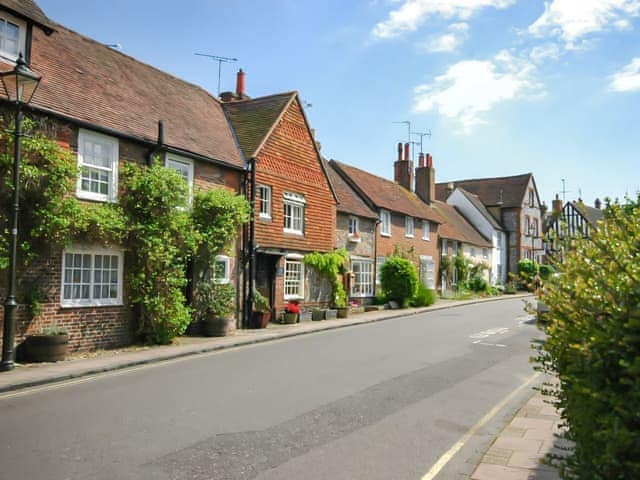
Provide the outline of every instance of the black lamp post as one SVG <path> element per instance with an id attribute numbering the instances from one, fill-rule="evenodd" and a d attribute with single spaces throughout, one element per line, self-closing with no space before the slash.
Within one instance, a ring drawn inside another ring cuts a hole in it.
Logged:
<path id="1" fill-rule="evenodd" d="M 41 77 L 30 70 L 20 54 L 14 69 L 0 74 L 0 78 L 9 101 L 15 103 L 16 107 L 14 139 L 13 186 L 13 211 L 10 236 L 8 291 L 4 307 L 2 358 L 0 365 L 0 371 L 12 370 L 14 366 L 15 312 L 17 305 L 15 295 L 19 205 L 19 165 L 21 153 L 20 148 L 21 141 L 22 105 L 30 102 L 39 83 Z"/>

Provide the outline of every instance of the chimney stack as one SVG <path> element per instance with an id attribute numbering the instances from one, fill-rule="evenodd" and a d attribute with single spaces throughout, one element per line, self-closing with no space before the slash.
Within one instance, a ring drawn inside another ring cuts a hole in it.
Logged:
<path id="1" fill-rule="evenodd" d="M 419 156 L 419 167 L 424 167 L 425 165 L 425 158 L 424 153 L 420 153 Z"/>
<path id="2" fill-rule="evenodd" d="M 237 74 L 236 90 L 236 94 L 239 98 L 243 98 L 246 96 L 245 89 L 245 72 L 240 68 Z"/>
<path id="3" fill-rule="evenodd" d="M 596 198 L 594 204 L 596 209 L 600 210 L 602 205 L 601 200 L 598 198 Z"/>
<path id="4" fill-rule="evenodd" d="M 404 144 L 404 159 L 402 159 L 402 143 L 398 143 L 398 159 L 394 164 L 394 181 L 406 189 L 412 192 L 413 180 L 413 165 L 409 155 L 409 143 Z"/>
<path id="5" fill-rule="evenodd" d="M 430 204 L 436 200 L 435 189 L 435 170 L 433 167 L 433 160 L 431 155 L 427 153 L 416 170 L 415 173 L 416 181 L 415 192 L 425 203 Z"/>
<path id="6" fill-rule="evenodd" d="M 557 193 L 555 198 L 552 202 L 552 216 L 554 217 L 558 217 L 561 215 L 563 206 L 562 204 L 562 200 L 560 199 L 558 194 Z"/>

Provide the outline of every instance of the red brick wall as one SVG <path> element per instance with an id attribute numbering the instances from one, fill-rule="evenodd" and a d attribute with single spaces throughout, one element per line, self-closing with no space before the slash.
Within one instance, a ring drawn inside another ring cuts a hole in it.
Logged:
<path id="1" fill-rule="evenodd" d="M 256 208 L 256 243 L 263 247 L 281 248 L 305 251 L 331 251 L 334 245 L 336 217 L 335 201 L 320 163 L 313 139 L 309 132 L 299 104 L 296 99 L 285 113 L 260 152 L 257 161 L 256 184 L 270 186 L 272 197 L 271 220 L 260 219 Z M 283 194 L 286 191 L 304 195 L 306 203 L 304 218 L 304 236 L 283 233 Z"/>

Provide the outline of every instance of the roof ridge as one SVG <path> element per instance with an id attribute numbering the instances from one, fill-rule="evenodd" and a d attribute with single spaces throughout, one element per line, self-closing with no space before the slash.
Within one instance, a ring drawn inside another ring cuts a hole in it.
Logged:
<path id="1" fill-rule="evenodd" d="M 274 97 L 285 96 L 290 96 L 299 95 L 299 93 L 296 89 L 291 91 L 284 92 L 273 94 L 267 95 L 259 97 L 253 97 L 241 100 L 238 100 L 230 102 L 221 102 L 222 104 L 227 105 L 232 105 L 230 106 L 247 103 L 255 101 L 269 99 Z"/>
<path id="2" fill-rule="evenodd" d="M 510 179 L 520 177 L 533 176 L 533 172 L 529 172 L 521 174 L 507 176 L 497 177 L 487 177 L 477 178 L 458 180 L 450 180 L 442 182 L 436 182 L 437 185 L 445 185 L 449 183 L 463 182 L 480 181 L 495 180 L 499 180 Z"/>
<path id="3" fill-rule="evenodd" d="M 175 75 L 160 69 L 152 64 L 143 61 L 133 56 L 105 45 L 105 44 L 52 20 L 52 24 L 53 24 L 68 32 L 103 48 L 107 51 L 109 51 L 113 54 L 117 54 L 157 72 L 165 76 L 173 79 L 202 91 L 219 104 L 223 104 L 219 99 L 206 89 L 200 85 L 188 81 Z"/>

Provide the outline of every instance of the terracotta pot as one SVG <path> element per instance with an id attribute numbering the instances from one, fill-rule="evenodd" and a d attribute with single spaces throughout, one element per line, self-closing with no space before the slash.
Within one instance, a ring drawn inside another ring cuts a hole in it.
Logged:
<path id="1" fill-rule="evenodd" d="M 31 335 L 26 338 L 24 344 L 26 361 L 30 362 L 54 362 L 64 360 L 68 350 L 68 342 L 69 338 L 67 334 L 59 334 L 55 335 Z"/>
<path id="2" fill-rule="evenodd" d="M 271 311 L 264 312 L 254 311 L 252 314 L 252 323 L 251 327 L 257 329 L 266 328 L 271 319 Z"/>

